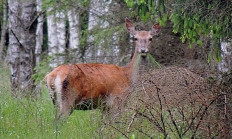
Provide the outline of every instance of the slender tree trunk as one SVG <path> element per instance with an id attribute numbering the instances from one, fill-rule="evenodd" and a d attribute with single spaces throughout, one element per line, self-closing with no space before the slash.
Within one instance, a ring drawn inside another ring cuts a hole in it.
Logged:
<path id="1" fill-rule="evenodd" d="M 40 61 L 42 51 L 43 39 L 43 27 L 44 17 L 42 13 L 41 15 L 42 11 L 42 4 L 43 4 L 42 0 L 36 0 L 37 4 L 37 14 L 39 17 L 37 19 L 38 22 L 36 30 L 36 42 L 35 51 L 36 61 L 36 65 L 38 65 Z"/>
<path id="2" fill-rule="evenodd" d="M 80 23 L 79 19 L 80 21 L 79 13 L 76 9 L 72 8 L 72 9 L 68 11 L 69 30 L 69 53 L 71 57 L 71 62 L 79 62 L 78 60 L 80 57 L 80 33 L 79 35 L 80 29 Z"/>
<path id="3" fill-rule="evenodd" d="M 8 1 L 9 9 L 9 38 L 10 60 L 11 82 L 11 88 L 12 86 L 13 93 L 17 93 L 15 91 L 19 90 L 23 91 L 27 90 L 31 91 L 34 87 L 33 82 L 31 76 L 33 73 L 34 66 L 35 60 L 34 56 L 35 46 L 36 34 L 35 36 L 36 30 L 36 24 L 35 20 L 36 14 L 36 4 L 35 0 L 22 0 L 24 1 L 16 0 L 10 0 Z"/>
<path id="4" fill-rule="evenodd" d="M 66 36 L 66 16 L 64 12 L 62 11 L 60 11 L 56 13 L 56 20 L 57 30 L 58 46 L 57 64 L 59 65 L 64 64 L 66 56 L 66 43 L 67 45 Z"/>
<path id="5" fill-rule="evenodd" d="M 221 45 L 221 52 L 222 52 L 221 54 L 222 60 L 218 65 L 218 67 L 219 71 L 223 73 L 227 72 L 232 69 L 232 45 L 231 47 L 232 43 L 230 42 L 222 42 Z"/>
<path id="6" fill-rule="evenodd" d="M 221 92 L 222 94 L 219 100 L 219 104 L 218 106 L 222 115 L 219 116 L 223 116 L 224 127 L 223 128 L 224 135 L 223 138 L 227 139 L 231 138 L 231 130 L 232 128 L 231 119 L 230 117 L 232 113 L 231 104 L 227 101 L 231 99 L 231 92 L 227 89 L 223 91 L 225 92 Z M 222 75 L 228 72 L 232 72 L 232 42 L 230 41 L 228 42 L 222 42 L 221 45 L 221 53 L 222 61 L 218 64 L 218 68 L 220 73 L 220 77 L 219 78 L 220 80 L 224 80 L 222 77 L 224 76 Z"/>
<path id="7" fill-rule="evenodd" d="M 4 53 L 3 52 L 3 51 L 5 47 L 6 38 L 7 24 L 7 3 L 6 0 L 3 4 L 3 15 L 1 29 L 1 35 L 0 50 L 0 59 L 3 60 Z"/>
<path id="8" fill-rule="evenodd" d="M 50 65 L 53 68 L 58 66 L 59 65 L 64 63 L 65 59 L 66 38 L 66 31 L 65 20 L 66 22 L 65 14 L 62 12 L 58 12 L 55 14 L 49 14 L 47 17 L 48 35 L 48 55 L 54 58 L 51 62 Z M 53 10 L 52 8 L 48 10 L 49 12 Z"/>
<path id="9" fill-rule="evenodd" d="M 57 27 L 56 23 L 55 16 L 54 14 L 48 14 L 47 17 L 47 22 L 48 38 L 48 55 L 54 58 L 50 63 L 49 66 L 54 68 L 58 66 L 57 61 L 55 58 L 55 56 L 58 52 L 58 44 L 57 31 Z M 51 12 L 52 10 L 52 8 L 48 9 L 48 12 Z"/>

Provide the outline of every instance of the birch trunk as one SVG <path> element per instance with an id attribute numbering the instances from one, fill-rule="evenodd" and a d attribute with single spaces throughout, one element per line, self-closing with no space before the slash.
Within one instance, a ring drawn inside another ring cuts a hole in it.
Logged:
<path id="1" fill-rule="evenodd" d="M 55 14 L 49 14 L 47 17 L 48 35 L 48 55 L 54 58 L 49 65 L 53 68 L 57 67 L 59 65 L 64 63 L 65 59 L 66 38 L 65 23 L 65 14 L 62 12 L 58 12 Z M 47 11 L 52 11 L 53 9 L 51 8 Z"/>
<path id="2" fill-rule="evenodd" d="M 219 74 L 219 80 L 222 80 L 223 83 L 223 80 L 229 83 L 229 81 L 231 78 L 230 76 L 228 80 L 226 76 L 230 75 L 231 74 L 232 64 L 232 45 L 231 41 L 227 41 L 229 42 L 221 42 L 221 56 L 222 60 L 218 65 L 218 69 L 220 73 Z M 217 106 L 219 107 L 220 111 L 219 113 L 223 114 L 221 115 L 220 116 L 224 115 L 222 116 L 224 117 L 223 120 L 224 124 L 222 128 L 225 130 L 223 130 L 224 138 L 230 138 L 231 134 L 231 124 L 228 123 L 229 119 L 230 116 L 232 111 L 231 110 L 231 104 L 227 102 L 230 100 L 231 92 L 227 90 L 223 90 L 225 91 L 221 92 L 222 95 L 220 96 L 218 101 L 219 101 Z M 227 74 L 228 73 L 230 74 Z M 222 85 L 223 87 L 223 84 Z"/>
<path id="3" fill-rule="evenodd" d="M 60 11 L 56 13 L 56 19 L 57 31 L 58 47 L 57 63 L 59 65 L 64 64 L 66 55 L 65 51 L 66 49 L 66 16 L 64 12 L 62 11 Z"/>
<path id="4" fill-rule="evenodd" d="M 221 53 L 222 61 L 218 64 L 218 68 L 221 73 L 223 73 L 227 72 L 232 69 L 232 45 L 231 47 L 232 43 L 230 42 L 222 42 L 221 45 Z"/>
<path id="5" fill-rule="evenodd" d="M 42 51 L 43 39 L 43 27 L 44 17 L 42 13 L 41 15 L 42 11 L 42 2 L 43 4 L 42 0 L 36 0 L 37 4 L 37 15 L 39 15 L 39 17 L 37 19 L 38 22 L 36 32 L 36 42 L 35 51 L 36 61 L 36 65 L 38 65 L 40 61 Z"/>
<path id="6" fill-rule="evenodd" d="M 35 33 L 36 25 L 34 21 L 36 16 L 36 4 L 35 0 L 22 0 L 24 1 L 16 0 L 10 0 L 8 1 L 9 9 L 9 38 L 10 60 L 11 82 L 11 86 L 14 94 L 16 90 L 20 90 L 24 91 L 27 90 L 31 91 L 34 88 L 33 81 L 30 76 L 33 74 L 34 63 L 35 37 Z"/>
<path id="7" fill-rule="evenodd" d="M 47 17 L 47 22 L 48 38 L 48 55 L 54 58 L 49 64 L 49 66 L 53 68 L 58 66 L 57 61 L 55 58 L 55 56 L 58 52 L 58 44 L 57 31 L 57 27 L 56 23 L 55 16 L 54 14 L 48 14 Z M 48 12 L 51 12 L 52 10 L 52 8 L 48 9 Z"/>
<path id="8" fill-rule="evenodd" d="M 80 45 L 79 47 L 80 41 L 80 36 L 79 34 L 80 30 L 80 26 L 79 19 L 80 21 L 79 13 L 76 9 L 72 8 L 73 9 L 69 10 L 67 16 L 68 14 L 69 28 L 69 53 L 71 57 L 71 62 L 74 63 L 81 62 L 78 60 L 80 57 Z"/>
<path id="9" fill-rule="evenodd" d="M 4 2 L 3 5 L 3 15 L 1 29 L 1 35 L 0 50 L 0 59 L 4 60 L 3 59 L 4 54 L 3 51 L 5 46 L 6 38 L 7 24 L 7 2 Z"/>

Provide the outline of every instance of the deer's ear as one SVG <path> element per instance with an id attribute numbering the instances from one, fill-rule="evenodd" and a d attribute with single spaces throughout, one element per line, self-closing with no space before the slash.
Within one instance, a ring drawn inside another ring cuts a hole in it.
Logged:
<path id="1" fill-rule="evenodd" d="M 151 35 L 154 36 L 154 35 L 157 36 L 159 35 L 161 27 L 160 27 L 158 23 L 154 25 L 153 26 L 151 31 Z"/>
<path id="2" fill-rule="evenodd" d="M 133 35 L 137 34 L 136 33 L 135 28 L 133 24 L 130 20 L 126 18 L 125 21 L 126 27 L 129 32 Z"/>

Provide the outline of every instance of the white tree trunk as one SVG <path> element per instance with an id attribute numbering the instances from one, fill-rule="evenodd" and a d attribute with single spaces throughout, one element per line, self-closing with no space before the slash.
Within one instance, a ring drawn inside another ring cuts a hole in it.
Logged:
<path id="1" fill-rule="evenodd" d="M 42 11 L 42 7 L 43 1 L 41 0 L 36 0 L 37 4 L 37 15 L 39 15 L 39 17 L 37 19 L 38 22 L 36 32 L 36 44 L 35 49 L 36 61 L 36 65 L 38 65 L 40 61 L 42 51 L 43 39 L 43 27 L 44 17 L 42 13 L 41 15 Z"/>
<path id="2" fill-rule="evenodd" d="M 48 55 L 54 58 L 55 59 L 51 61 L 50 66 L 53 68 L 58 66 L 59 65 L 64 63 L 65 59 L 66 38 L 65 23 L 66 23 L 65 20 L 66 20 L 64 12 L 60 12 L 62 11 L 58 12 L 54 15 L 55 14 L 49 14 L 47 17 L 48 35 Z M 53 10 L 51 7 L 48 11 L 50 11 L 49 12 Z"/>
<path id="3" fill-rule="evenodd" d="M 19 23 L 19 19 L 15 17 L 17 16 L 15 15 L 19 15 L 20 5 L 21 4 L 17 1 L 13 0 L 8 0 L 9 12 L 9 46 L 10 64 L 11 82 L 11 86 L 13 90 L 13 91 L 19 87 L 19 80 L 20 82 L 18 75 L 20 74 L 19 71 L 18 67 L 20 66 L 20 44 L 17 40 L 17 39 L 14 35 L 15 34 L 19 34 L 20 32 L 20 28 L 18 25 Z M 14 34 L 13 33 L 14 31 Z"/>
<path id="4" fill-rule="evenodd" d="M 69 53 L 71 56 L 71 61 L 74 62 L 79 62 L 78 59 L 80 56 L 80 45 L 79 47 L 80 41 L 80 36 L 79 32 L 80 32 L 79 13 L 76 9 L 72 8 L 73 9 L 69 10 L 67 16 L 68 14 L 69 28 Z"/>
<path id="5" fill-rule="evenodd" d="M 229 40 L 229 42 L 222 42 L 221 45 L 221 53 L 222 61 L 218 64 L 218 68 L 220 72 L 224 73 L 227 72 L 232 69 L 232 44 Z"/>
<path id="6" fill-rule="evenodd" d="M 24 1 L 16 0 L 10 0 L 8 1 L 9 9 L 9 38 L 10 60 L 11 80 L 11 84 L 13 91 L 20 90 L 26 90 L 33 89 L 34 85 L 33 84 L 33 79 L 32 81 L 31 76 L 33 73 L 34 65 L 35 35 L 36 30 L 35 32 L 36 25 L 34 21 L 35 21 L 36 13 L 36 4 L 35 0 L 22 0 Z"/>
<path id="7" fill-rule="evenodd" d="M 218 65 L 218 69 L 220 72 L 219 76 L 219 80 L 222 80 L 222 82 L 227 82 L 226 84 L 230 82 L 228 81 L 232 78 L 230 76 L 229 79 L 225 76 L 228 76 L 227 71 L 230 75 L 231 74 L 232 66 L 232 43 L 230 39 L 229 41 L 225 42 L 221 42 L 221 56 L 222 60 Z M 231 130 L 230 124 L 228 124 L 229 119 L 231 114 L 231 103 L 228 103 L 231 97 L 230 96 L 231 92 L 228 90 L 223 89 L 225 90 L 220 93 L 222 94 L 217 101 L 219 101 L 217 106 L 221 109 L 220 110 L 223 115 L 224 119 L 224 124 L 222 128 L 226 130 L 225 131 L 224 135 L 226 135 L 225 138 L 229 138 L 230 136 L 230 132 L 226 132 Z M 230 86 L 225 85 L 228 87 Z M 223 83 L 222 86 L 224 85 Z"/>
<path id="8" fill-rule="evenodd" d="M 48 14 L 47 17 L 47 22 L 48 38 L 48 55 L 54 58 L 55 59 L 51 61 L 49 65 L 49 66 L 53 68 L 58 66 L 57 61 L 55 57 L 55 56 L 58 52 L 58 43 L 57 32 L 57 28 L 56 24 L 55 15 L 53 14 Z M 48 9 L 49 12 L 53 11 L 52 10 L 52 8 Z"/>
<path id="9" fill-rule="evenodd" d="M 64 12 L 62 11 L 60 11 L 56 13 L 56 19 L 57 31 L 58 47 L 57 45 L 58 49 L 57 64 L 59 65 L 64 64 L 66 55 L 65 51 L 66 49 L 66 17 Z"/>
<path id="10" fill-rule="evenodd" d="M 3 51 L 5 46 L 6 38 L 7 24 L 7 2 L 5 2 L 7 1 L 3 2 L 3 15 L 1 29 L 1 35 L 0 50 L 0 59 L 3 59 L 3 54 L 4 56 Z"/>

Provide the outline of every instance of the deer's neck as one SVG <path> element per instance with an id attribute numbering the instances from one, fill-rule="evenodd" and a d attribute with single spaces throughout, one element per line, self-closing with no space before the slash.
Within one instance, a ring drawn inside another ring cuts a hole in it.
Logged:
<path id="1" fill-rule="evenodd" d="M 140 66 L 141 60 L 140 55 L 138 54 L 136 50 L 135 51 L 131 61 L 130 62 L 129 64 L 124 67 L 125 72 L 128 78 L 130 79 L 131 83 L 134 83 L 137 78 L 138 73 L 139 69 L 139 64 Z"/>

